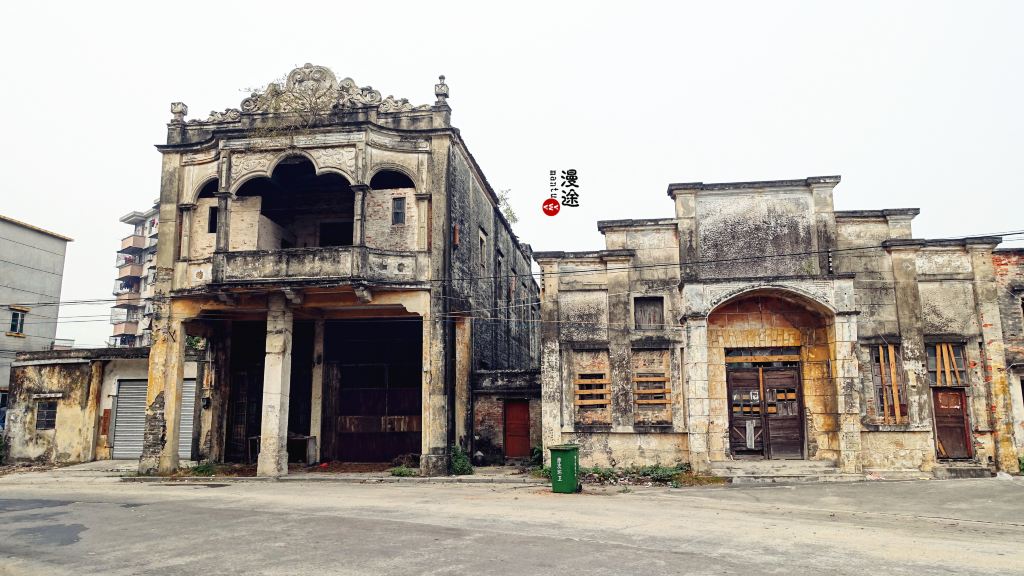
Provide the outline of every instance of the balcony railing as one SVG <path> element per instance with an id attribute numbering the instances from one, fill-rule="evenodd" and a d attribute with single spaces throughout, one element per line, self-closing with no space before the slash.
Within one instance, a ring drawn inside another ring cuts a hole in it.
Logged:
<path id="1" fill-rule="evenodd" d="M 142 277 L 143 272 L 142 264 L 136 263 L 126 263 L 118 267 L 118 271 L 117 280 L 122 280 L 128 278 Z"/>
<path id="2" fill-rule="evenodd" d="M 214 254 L 215 281 L 219 283 L 259 283 L 289 281 L 319 281 L 335 279 L 364 280 L 374 282 L 403 283 L 423 282 L 429 278 L 428 260 L 426 252 L 404 252 L 374 249 L 359 246 L 299 248 L 270 251 L 243 251 Z"/>
<path id="3" fill-rule="evenodd" d="M 140 234 L 134 234 L 121 239 L 121 245 L 120 252 L 132 254 L 140 252 L 147 246 L 147 238 L 146 238 Z"/>

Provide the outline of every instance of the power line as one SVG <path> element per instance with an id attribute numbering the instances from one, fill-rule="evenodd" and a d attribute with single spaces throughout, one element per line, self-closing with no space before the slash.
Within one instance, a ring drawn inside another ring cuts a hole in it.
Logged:
<path id="1" fill-rule="evenodd" d="M 678 267 L 689 265 L 699 265 L 776 259 L 868 250 L 885 249 L 883 244 L 856 247 L 840 248 L 776 254 L 744 256 L 727 258 L 621 266 L 565 271 L 554 271 L 549 274 L 570 276 L 655 268 Z M 117 298 L 94 299 L 25 303 L 14 303 L 0 304 L 0 306 L 50 306 L 99 304 L 116 302 Z M 423 282 L 466 282 L 476 280 L 496 280 L 525 277 L 544 277 L 544 272 L 532 273 L 496 276 L 474 276 L 448 279 L 428 279 Z M 1024 229 L 1000 233 L 989 233 L 936 239 L 932 240 L 954 240 L 986 237 L 993 236 L 1024 235 Z M 263 288 L 250 290 L 212 291 L 204 293 L 208 296 L 219 295 L 230 295 L 242 292 L 264 292 Z M 144 302 L 148 299 L 140 297 L 128 299 Z M 664 249 L 677 248 L 677 245 L 663 247 Z"/>

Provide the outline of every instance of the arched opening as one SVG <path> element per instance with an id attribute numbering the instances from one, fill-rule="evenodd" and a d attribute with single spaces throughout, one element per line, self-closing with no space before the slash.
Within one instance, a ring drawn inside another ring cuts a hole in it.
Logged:
<path id="1" fill-rule="evenodd" d="M 381 170 L 372 177 L 370 184 L 370 189 L 379 190 L 409 188 L 414 188 L 415 186 L 411 179 L 403 173 L 395 170 Z"/>
<path id="2" fill-rule="evenodd" d="M 257 178 L 246 182 L 239 188 L 233 210 L 238 211 L 241 219 L 257 227 L 256 249 L 273 250 L 300 247 L 348 246 L 353 244 L 354 194 L 347 179 L 343 176 L 332 173 L 317 175 L 313 165 L 305 156 L 290 156 L 279 162 L 270 177 Z"/>
<path id="3" fill-rule="evenodd" d="M 197 199 L 210 198 L 214 198 L 217 191 L 219 187 L 219 181 L 217 178 L 213 178 L 206 183 L 200 190 L 197 196 Z"/>
<path id="4" fill-rule="evenodd" d="M 785 290 L 765 289 L 744 293 L 721 304 L 708 315 L 708 381 L 713 421 L 717 421 L 723 444 L 721 458 L 838 460 L 838 406 L 832 368 L 835 344 L 833 315 L 827 308 L 801 295 Z M 725 409 L 726 414 L 715 414 L 715 405 Z"/>

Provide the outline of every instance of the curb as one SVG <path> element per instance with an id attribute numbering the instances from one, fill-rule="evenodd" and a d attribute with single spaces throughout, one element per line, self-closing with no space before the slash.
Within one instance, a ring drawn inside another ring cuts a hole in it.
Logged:
<path id="1" fill-rule="evenodd" d="M 548 482 L 539 482 L 530 478 L 521 478 L 452 477 L 448 476 L 436 477 L 370 477 L 366 478 L 348 477 L 314 476 L 300 476 L 264 477 L 235 477 L 213 476 L 171 478 L 167 477 L 153 476 L 119 477 L 120 482 L 128 482 L 170 484 L 186 483 L 201 484 L 230 482 L 235 483 L 258 482 L 319 482 L 353 484 L 393 484 L 402 483 L 425 484 L 507 484 L 529 486 L 548 486 Z"/>

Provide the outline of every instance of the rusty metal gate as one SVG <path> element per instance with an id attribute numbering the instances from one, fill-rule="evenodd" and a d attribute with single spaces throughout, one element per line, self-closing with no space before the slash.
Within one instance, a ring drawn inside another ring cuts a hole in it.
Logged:
<path id="1" fill-rule="evenodd" d="M 731 450 L 734 455 L 775 459 L 803 459 L 804 430 L 801 407 L 799 367 L 756 367 L 751 368 L 730 368 L 727 372 L 727 383 L 730 411 L 729 437 Z"/>

